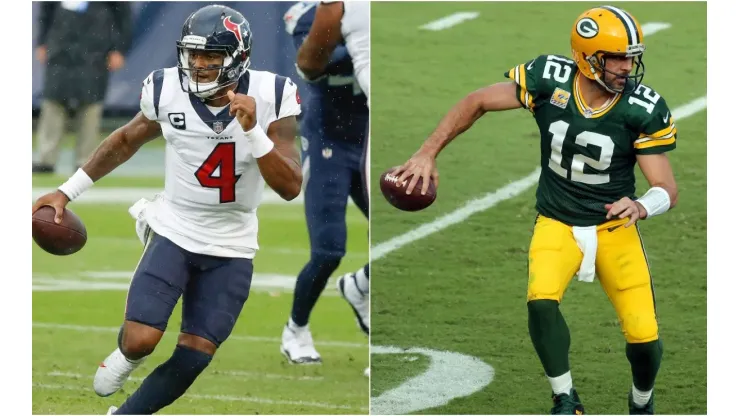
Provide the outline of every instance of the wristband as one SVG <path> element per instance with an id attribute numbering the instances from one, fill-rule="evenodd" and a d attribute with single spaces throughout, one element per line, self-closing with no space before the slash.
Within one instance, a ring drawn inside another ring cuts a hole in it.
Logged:
<path id="1" fill-rule="evenodd" d="M 266 134 L 260 126 L 257 125 L 249 131 L 244 133 L 246 138 L 248 139 L 252 146 L 252 154 L 254 158 L 258 159 L 269 153 L 274 147 L 274 143 Z"/>
<path id="2" fill-rule="evenodd" d="M 663 187 L 652 187 L 641 197 L 636 200 L 645 208 L 647 215 L 646 219 L 656 215 L 662 214 L 668 211 L 671 203 L 669 194 Z"/>
<path id="3" fill-rule="evenodd" d="M 93 181 L 82 168 L 78 168 L 74 175 L 68 179 L 65 183 L 58 187 L 58 190 L 65 194 L 70 201 L 74 200 L 93 185 Z"/>

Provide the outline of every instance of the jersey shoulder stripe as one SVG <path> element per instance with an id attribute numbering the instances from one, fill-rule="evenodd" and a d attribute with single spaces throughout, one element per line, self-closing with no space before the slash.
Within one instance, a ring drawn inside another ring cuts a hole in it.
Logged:
<path id="1" fill-rule="evenodd" d="M 275 99 L 275 117 L 279 119 L 281 104 L 282 106 L 283 94 L 285 85 L 287 78 L 279 75 L 275 75 L 275 85 L 274 89 Z"/>
<path id="2" fill-rule="evenodd" d="M 153 85 L 153 102 L 156 116 L 159 117 L 159 107 L 164 81 L 164 69 L 159 69 L 154 72 L 152 77 Z"/>

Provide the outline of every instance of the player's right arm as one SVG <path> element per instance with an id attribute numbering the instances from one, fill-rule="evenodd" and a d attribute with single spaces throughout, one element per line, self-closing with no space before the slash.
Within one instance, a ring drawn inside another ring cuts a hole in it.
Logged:
<path id="1" fill-rule="evenodd" d="M 161 129 L 158 122 L 149 120 L 140 111 L 130 122 L 113 132 L 102 142 L 84 165 L 67 182 L 54 192 L 45 195 L 39 198 L 33 206 L 33 212 L 46 205 L 54 207 L 56 211 L 55 222 L 60 223 L 65 206 L 90 186 L 132 157 L 142 145 L 161 135 Z"/>
<path id="2" fill-rule="evenodd" d="M 160 124 L 147 118 L 143 113 L 139 112 L 132 120 L 109 135 L 99 146 L 82 168 L 94 183 L 131 158 L 143 145 L 161 135 L 161 129 Z"/>
<path id="3" fill-rule="evenodd" d="M 288 10 L 284 17 L 287 32 L 291 35 L 296 51 L 300 50 L 311 29 L 316 5 L 310 5 L 303 2 L 297 3 Z M 324 70 L 323 74 L 316 79 L 310 80 L 303 77 L 307 82 L 314 82 L 323 78 L 323 75 L 341 74 L 345 72 L 352 72 L 352 61 L 345 45 L 340 43 L 334 49 Z M 296 63 L 297 72 L 303 76 L 302 72 Z"/>
<path id="4" fill-rule="evenodd" d="M 484 114 L 491 111 L 501 111 L 521 108 L 516 91 L 516 84 L 512 82 L 501 82 L 477 90 L 469 94 L 450 109 L 427 140 L 423 143 L 418 152 L 428 154 L 435 158 L 447 144 L 471 127 Z"/>
<path id="5" fill-rule="evenodd" d="M 141 110 L 130 122 L 114 131 L 101 143 L 83 166 L 66 182 L 54 192 L 44 195 L 38 199 L 31 209 L 33 213 L 43 206 L 52 206 L 56 210 L 55 222 L 60 223 L 65 206 L 80 195 L 94 183 L 128 160 L 146 143 L 158 137 L 162 134 L 151 96 L 151 81 L 148 85 L 145 80 L 143 87 L 141 101 Z"/>
<path id="6" fill-rule="evenodd" d="M 442 150 L 453 140 L 467 130 L 481 117 L 487 112 L 510 110 L 520 108 L 534 109 L 534 99 L 537 95 L 538 81 L 542 74 L 542 64 L 547 58 L 543 56 L 513 68 L 505 74 L 511 81 L 497 83 L 477 90 L 469 94 L 452 107 L 416 153 L 403 165 L 394 170 L 393 175 L 400 175 L 396 183 L 401 184 L 408 178 L 407 194 L 411 193 L 418 181 L 422 179 L 422 194 L 426 193 L 430 180 L 434 182 L 435 186 L 439 186 L 439 176 L 436 166 L 436 158 Z"/>
<path id="7" fill-rule="evenodd" d="M 341 27 L 341 21 L 344 11 L 342 2 L 332 2 L 326 5 L 323 2 L 316 6 L 316 12 L 312 26 L 307 36 L 302 43 L 298 51 L 297 58 L 297 68 L 304 74 L 307 79 L 314 79 L 320 76 L 325 70 L 329 62 L 335 47 L 340 43 L 342 38 Z"/>

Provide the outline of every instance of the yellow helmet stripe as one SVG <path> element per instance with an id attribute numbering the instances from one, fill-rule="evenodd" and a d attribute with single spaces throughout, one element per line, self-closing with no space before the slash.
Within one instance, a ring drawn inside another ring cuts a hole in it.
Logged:
<path id="1" fill-rule="evenodd" d="M 620 21 L 624 24 L 625 28 L 628 38 L 628 45 L 630 46 L 640 44 L 639 33 L 633 19 L 626 13 L 620 9 L 612 6 L 603 6 L 603 8 L 611 12 L 617 16 Z"/>

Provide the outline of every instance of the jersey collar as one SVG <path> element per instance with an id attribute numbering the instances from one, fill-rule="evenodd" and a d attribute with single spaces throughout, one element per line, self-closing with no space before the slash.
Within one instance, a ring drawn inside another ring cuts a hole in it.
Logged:
<path id="1" fill-rule="evenodd" d="M 220 134 L 232 122 L 235 117 L 229 114 L 230 104 L 220 111 L 218 114 L 214 115 L 200 99 L 193 94 L 188 94 L 192 106 L 195 111 L 203 122 L 217 134 Z M 242 94 L 247 94 L 249 89 L 250 72 L 246 71 L 240 78 L 238 82 L 236 92 Z"/>
<path id="2" fill-rule="evenodd" d="M 621 98 L 622 94 L 616 94 L 609 99 L 603 106 L 598 109 L 592 109 L 586 105 L 586 101 L 583 97 L 579 84 L 578 79 L 581 75 L 579 71 L 573 81 L 574 86 L 573 87 L 576 105 L 580 113 L 586 118 L 597 118 L 602 116 L 612 109 Z"/>

